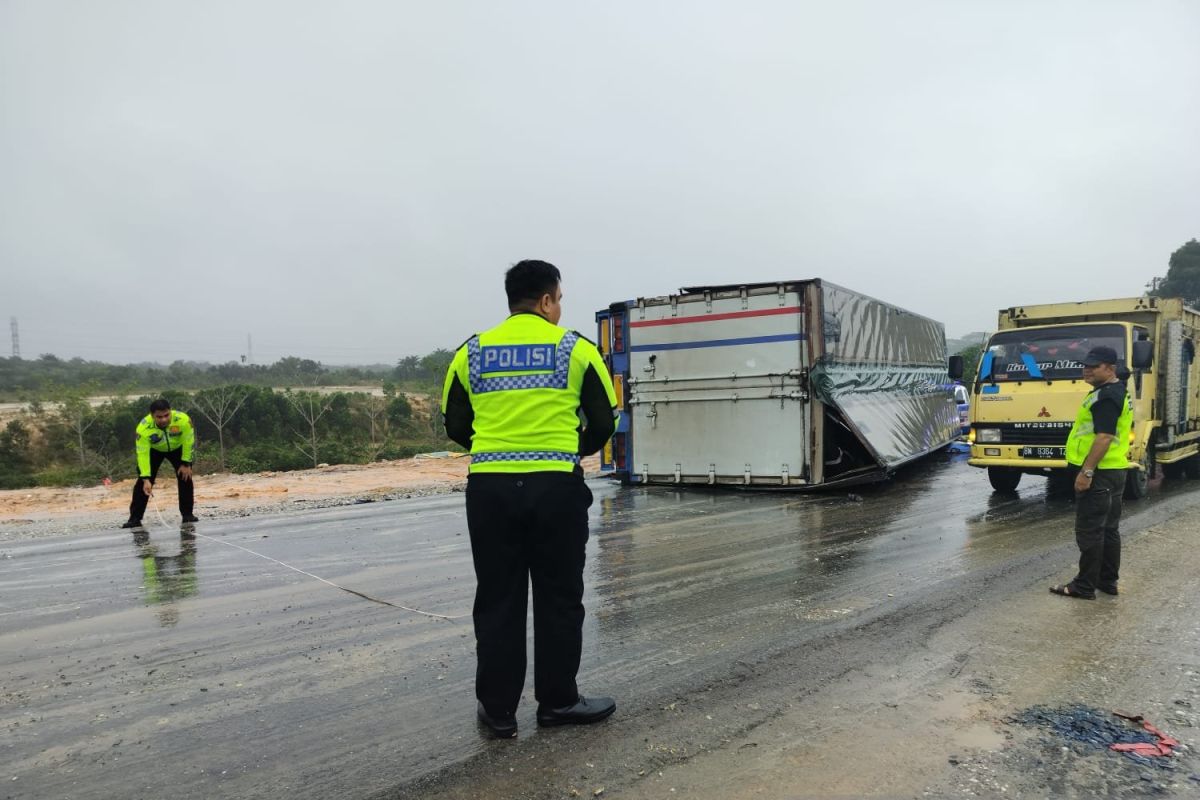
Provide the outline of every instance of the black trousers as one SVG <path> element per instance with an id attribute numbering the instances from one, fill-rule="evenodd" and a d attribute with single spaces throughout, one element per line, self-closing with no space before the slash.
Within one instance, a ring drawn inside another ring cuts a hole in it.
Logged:
<path id="1" fill-rule="evenodd" d="M 178 478 L 178 471 L 182 464 L 182 447 L 166 452 L 151 449 L 149 454 L 150 458 L 150 483 L 154 484 L 157 473 L 164 460 L 168 460 L 172 465 L 176 473 L 178 490 L 178 504 L 180 513 L 185 516 L 192 514 L 194 505 L 194 488 L 192 480 L 183 480 Z M 144 492 L 143 479 L 139 479 L 134 485 L 130 509 L 130 518 L 139 520 L 143 518 L 149 499 Z"/>
<path id="2" fill-rule="evenodd" d="M 555 707 L 569 706 L 579 700 L 576 679 L 581 656 L 583 609 L 583 571 L 588 530 L 587 512 L 593 498 L 581 475 L 562 471 L 513 474 L 470 474 L 466 492 L 466 511 L 477 583 L 473 614 L 477 648 L 476 696 L 491 714 L 508 715 L 516 710 L 524 684 L 526 668 L 526 620 L 529 586 L 532 582 L 534 627 L 534 694 L 540 705 Z"/>
<path id="3" fill-rule="evenodd" d="M 1121 543 L 1119 524 L 1127 471 L 1122 469 L 1097 469 L 1091 487 L 1087 492 L 1076 495 L 1076 540 L 1080 551 L 1079 572 L 1072 582 L 1072 586 L 1084 594 L 1094 593 L 1099 586 L 1115 586 L 1118 580 L 1121 556 Z"/>

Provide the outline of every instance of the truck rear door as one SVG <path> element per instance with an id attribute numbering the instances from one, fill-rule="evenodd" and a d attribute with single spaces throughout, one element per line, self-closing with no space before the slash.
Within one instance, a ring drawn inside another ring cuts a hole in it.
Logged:
<path id="1" fill-rule="evenodd" d="M 730 289 L 692 290 L 677 296 L 644 300 L 629 308 L 629 373 L 627 400 L 632 441 L 630 471 L 635 482 L 789 485 L 806 483 L 809 430 L 807 384 L 806 312 L 797 287 L 772 284 Z"/>

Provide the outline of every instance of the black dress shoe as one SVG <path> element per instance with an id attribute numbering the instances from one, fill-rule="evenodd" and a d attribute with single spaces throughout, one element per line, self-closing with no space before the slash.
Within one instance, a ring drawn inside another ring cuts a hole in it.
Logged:
<path id="1" fill-rule="evenodd" d="M 517 734 L 517 723 L 514 715 L 493 715 L 488 712 L 480 701 L 477 705 L 477 715 L 480 722 L 484 725 L 498 738 L 514 738 Z"/>
<path id="2" fill-rule="evenodd" d="M 191 514 L 186 514 L 188 515 L 183 515 L 182 520 L 183 523 L 195 523 L 199 521 L 195 515 Z"/>
<path id="3" fill-rule="evenodd" d="M 142 521 L 139 519 L 131 518 L 120 527 L 123 529 L 129 529 L 142 527 Z"/>
<path id="4" fill-rule="evenodd" d="M 539 726 L 553 726 L 571 724 L 590 724 L 606 719 L 616 710 L 616 704 L 613 698 L 606 697 L 586 698 L 581 695 L 574 705 L 557 708 L 539 705 L 537 712 L 537 722 Z"/>

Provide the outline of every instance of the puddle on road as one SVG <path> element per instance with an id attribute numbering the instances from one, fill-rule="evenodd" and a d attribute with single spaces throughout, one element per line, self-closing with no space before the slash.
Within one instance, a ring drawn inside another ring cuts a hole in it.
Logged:
<path id="1" fill-rule="evenodd" d="M 136 556 L 141 563 L 144 601 L 146 605 L 159 607 L 155 613 L 162 627 L 171 627 L 179 623 L 180 617 L 179 601 L 197 595 L 199 588 L 196 572 L 197 540 L 193 532 L 186 527 L 180 531 L 178 552 L 172 555 L 163 553 L 172 549 L 163 542 L 155 542 L 147 531 L 141 531 L 134 533 L 132 542 Z"/>
<path id="2" fill-rule="evenodd" d="M 959 747 L 968 749 L 987 750 L 991 751 L 1000 749 L 1006 743 L 1006 737 L 992 726 L 982 723 L 966 727 L 955 732 L 954 740 Z"/>
<path id="3" fill-rule="evenodd" d="M 818 622 L 836 619 L 875 603 L 900 597 L 940 576 L 988 566 L 1025 549 L 1048 547 L 1046 528 L 1071 511 L 1046 502 L 1044 488 L 1035 484 L 1016 497 L 993 494 L 984 473 L 959 461 L 933 459 L 900 471 L 892 481 L 847 492 L 794 493 L 652 487 L 598 487 L 588 558 L 589 607 L 599 611 L 598 627 L 613 640 L 636 640 L 647 616 L 671 619 L 676 626 L 707 628 L 738 615 L 773 616 L 780 606 L 799 602 L 807 607 L 786 617 Z"/>
<path id="4" fill-rule="evenodd" d="M 825 621 L 834 619 L 854 613 L 856 609 L 850 608 L 819 608 L 812 609 L 804 613 L 801 618 L 808 621 Z"/>
<path id="5" fill-rule="evenodd" d="M 958 748 L 986 750 L 996 750 L 1003 746 L 1006 741 L 1005 735 L 986 719 L 977 695 L 961 691 L 955 691 L 937 696 L 929 711 L 929 718 L 953 728 L 953 741 Z"/>

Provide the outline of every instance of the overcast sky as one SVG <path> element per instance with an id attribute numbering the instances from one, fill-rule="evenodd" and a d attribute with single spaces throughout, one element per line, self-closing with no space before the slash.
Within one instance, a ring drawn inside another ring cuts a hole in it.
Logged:
<path id="1" fill-rule="evenodd" d="M 46 352 L 112 361 L 239 358 L 251 333 L 256 362 L 292 354 L 334 363 L 384 362 L 457 344 L 505 315 L 502 272 L 519 258 L 547 258 L 564 270 L 565 325 L 591 333 L 594 310 L 616 300 L 668 293 L 683 285 L 820 277 L 943 321 L 950 337 L 994 326 L 996 309 L 1015 304 L 1138 295 L 1179 245 L 1200 231 L 1200 2 L 1099 2 L 618 2 L 221 2 L 0 0 L 0 323 L 18 317 L 24 358 Z"/>

